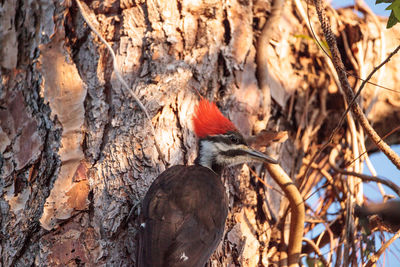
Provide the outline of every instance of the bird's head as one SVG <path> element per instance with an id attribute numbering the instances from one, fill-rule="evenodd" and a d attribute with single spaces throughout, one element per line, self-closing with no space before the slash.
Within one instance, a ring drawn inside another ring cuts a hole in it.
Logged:
<path id="1" fill-rule="evenodd" d="M 224 167 L 254 161 L 273 163 L 276 165 L 277 161 L 266 155 L 249 147 L 244 138 L 239 132 L 231 121 L 223 115 L 215 104 L 205 99 L 201 99 L 196 109 L 192 119 L 195 133 L 199 139 L 199 149 L 198 156 L 195 163 L 209 168 L 217 172 L 221 172 Z"/>

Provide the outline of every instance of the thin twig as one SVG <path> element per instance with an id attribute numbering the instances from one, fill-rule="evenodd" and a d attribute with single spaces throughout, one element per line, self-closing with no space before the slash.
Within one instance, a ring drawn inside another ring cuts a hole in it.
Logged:
<path id="1" fill-rule="evenodd" d="M 400 128 L 400 126 L 395 127 L 397 128 L 392 129 L 389 133 L 385 134 L 386 135 L 382 137 L 382 140 L 384 140 L 395 132 L 399 130 Z M 357 158 L 354 159 L 354 160 L 347 164 L 346 163 L 346 167 L 351 165 L 357 160 L 359 159 Z M 365 154 L 369 152 L 365 149 L 363 150 L 365 151 L 358 156 L 361 157 Z"/>
<path id="2" fill-rule="evenodd" d="M 323 231 L 319 236 L 317 240 L 317 247 L 323 247 L 329 242 L 324 238 L 326 234 L 327 232 L 329 236 L 329 238 L 330 248 L 327 262 L 330 263 L 331 263 L 333 253 L 334 245 L 334 241 L 335 235 L 332 230 L 331 227 L 331 226 L 334 222 L 329 223 L 322 219 L 320 215 L 316 214 L 317 213 L 310 208 L 308 209 L 313 213 L 313 217 L 314 216 L 321 219 L 321 223 L 325 226 L 325 230 L 327 231 Z M 313 241 L 315 244 L 315 237 Z"/>
<path id="3" fill-rule="evenodd" d="M 348 113 L 347 118 L 348 123 L 351 135 L 352 154 L 354 158 L 359 158 L 360 152 L 359 148 L 360 148 L 358 140 L 358 133 L 356 127 L 355 122 L 351 113 Z M 357 203 L 361 203 L 363 200 L 363 185 L 361 180 L 359 179 L 351 179 L 351 184 L 354 194 Z M 361 159 L 355 161 L 354 168 L 353 166 L 352 170 L 357 173 L 361 173 L 362 171 L 362 164 Z"/>
<path id="4" fill-rule="evenodd" d="M 320 259 L 324 266 L 328 267 L 328 263 L 321 253 L 318 247 L 314 242 L 315 241 L 313 241 L 309 239 L 304 237 L 303 240 L 304 241 L 310 245 L 313 249 L 314 251 L 317 255 L 319 259 Z"/>
<path id="5" fill-rule="evenodd" d="M 351 105 L 349 105 L 358 121 L 364 129 L 368 135 L 375 144 L 392 162 L 400 170 L 400 158 L 380 137 L 372 127 L 363 113 L 359 105 L 355 102 L 353 100 L 355 97 L 353 92 L 348 81 L 346 71 L 344 71 L 344 66 L 336 43 L 336 39 L 332 32 L 330 25 L 325 13 L 321 0 L 314 0 L 314 2 L 325 38 L 330 48 L 331 53 L 332 57 L 332 61 L 336 69 L 341 85 L 347 99 L 348 103 L 354 103 Z M 395 51 L 398 52 L 397 48 Z"/>
<path id="6" fill-rule="evenodd" d="M 371 18 L 379 32 L 380 49 L 379 60 L 383 61 L 386 54 L 386 39 L 381 26 L 381 22 L 379 20 L 377 16 L 369 7 L 365 2 L 364 0 L 355 0 L 355 8 L 365 14 L 365 16 L 364 20 L 366 21 L 370 18 Z M 372 99 L 368 105 L 366 109 L 366 115 L 368 116 L 369 113 L 372 109 L 378 98 L 379 92 L 380 94 L 381 88 L 377 87 L 378 88 L 374 90 L 374 93 Z M 385 66 L 384 66 L 380 69 L 377 81 L 378 85 L 379 84 L 383 77 L 385 72 Z"/>
<path id="7" fill-rule="evenodd" d="M 369 157 L 368 153 L 365 153 L 364 159 L 367 166 L 372 176 L 376 176 L 378 175 Z M 365 141 L 363 130 L 362 132 L 362 128 L 359 133 L 359 139 L 362 151 L 367 151 L 366 149 L 364 139 Z M 383 197 L 385 197 L 386 193 L 382 185 L 383 184 L 377 183 L 377 185 L 382 196 Z M 361 154 L 360 157 L 361 159 Z"/>
<path id="8" fill-rule="evenodd" d="M 331 257 L 333 253 L 332 246 L 333 238 L 333 234 L 326 222 L 323 222 L 325 228 L 320 234 L 317 239 L 316 245 L 319 247 L 320 245 L 322 248 L 321 243 L 321 242 L 326 232 L 327 234 L 328 232 L 330 239 L 330 250 L 329 257 Z M 331 259 L 332 258 L 329 258 L 329 263 Z M 327 265 L 324 266 L 328 267 Z"/>
<path id="9" fill-rule="evenodd" d="M 270 189 L 276 192 L 282 196 L 285 196 L 282 192 L 272 186 L 267 184 L 263 179 L 258 176 L 258 175 L 253 169 L 249 168 L 250 172 L 255 176 L 258 181 L 262 183 L 265 187 Z"/>
<path id="10" fill-rule="evenodd" d="M 356 176 L 366 182 L 375 182 L 383 184 L 387 186 L 393 190 L 400 198 L 400 187 L 398 186 L 394 183 L 389 180 L 382 178 L 367 175 L 354 172 L 347 171 L 340 168 L 336 165 L 335 160 L 338 155 L 338 149 L 336 149 L 338 148 L 332 149 L 329 159 L 329 163 L 330 163 L 332 168 L 337 172 L 346 175 Z"/>
<path id="11" fill-rule="evenodd" d="M 313 28 L 312 28 L 309 14 L 309 10 L 308 1 L 306 1 L 307 3 L 307 15 L 306 12 L 305 12 L 300 0 L 294 0 L 295 4 L 298 11 L 299 11 L 300 15 L 302 18 L 306 23 L 307 28 L 310 33 L 314 38 L 316 42 L 320 48 L 324 53 L 323 54 L 324 59 L 333 78 L 337 86 L 340 87 L 340 83 L 336 73 L 333 65 L 330 59 L 329 53 L 327 53 L 321 44 L 321 41 L 318 36 L 314 33 Z M 306 22 L 308 19 L 308 23 Z"/>
<path id="12" fill-rule="evenodd" d="M 353 54 L 353 51 L 351 50 L 347 36 L 347 34 L 345 30 L 341 30 L 340 33 L 341 36 L 343 40 L 344 49 L 348 58 L 353 66 L 354 69 L 358 75 L 358 76 L 362 77 L 361 76 L 359 72 L 360 68 L 359 64 Z M 330 8 L 330 9 L 334 16 L 337 22 L 340 29 L 344 29 L 345 26 L 341 20 L 341 18 L 336 9 L 332 8 Z"/>
<path id="13" fill-rule="evenodd" d="M 116 76 L 121 83 L 134 99 L 144 113 L 146 117 L 149 122 L 152 134 L 154 138 L 154 144 L 162 162 L 166 165 L 165 158 L 156 140 L 156 136 L 154 127 L 150 116 L 146 108 L 141 101 L 136 95 L 123 78 L 119 70 L 115 54 L 112 48 L 106 40 L 102 36 L 99 32 L 94 24 L 98 24 L 97 20 L 94 14 L 92 13 L 87 5 L 79 0 L 76 0 L 78 6 L 84 20 L 92 31 L 98 36 L 102 43 L 106 46 L 110 53 L 112 57 L 113 65 L 113 69 Z"/>
<path id="14" fill-rule="evenodd" d="M 400 230 L 399 230 L 385 243 L 384 243 L 378 251 L 373 255 L 371 257 L 368 262 L 363 266 L 367 267 L 371 267 L 377 262 L 379 258 L 383 253 L 394 241 L 400 237 Z"/>
<path id="15" fill-rule="evenodd" d="M 308 29 L 311 33 L 316 42 L 319 47 L 328 58 L 332 59 L 330 55 L 324 48 L 321 44 L 321 42 L 319 38 L 315 33 L 311 25 L 310 18 L 308 12 L 308 1 L 306 1 L 307 3 L 307 10 L 308 24 L 306 24 Z M 400 91 L 380 85 L 377 83 L 366 81 L 367 83 L 386 90 L 398 93 L 400 93 Z M 295 0 L 296 7 L 297 7 L 304 21 L 306 21 L 305 17 L 305 13 L 300 3 L 300 0 Z M 358 80 L 363 81 L 365 80 L 359 77 L 358 76 L 346 71 L 346 68 L 342 70 L 348 75 L 353 77 Z M 339 88 L 341 83 L 337 83 L 337 75 L 335 73 L 333 78 L 334 78 L 337 84 Z M 330 70 L 330 65 L 331 61 L 328 61 L 328 66 Z"/>
<path id="16" fill-rule="evenodd" d="M 332 189 L 335 193 L 338 198 L 340 196 L 337 186 L 335 186 L 333 177 L 331 175 L 328 171 L 328 170 L 323 169 L 317 164 L 312 162 L 311 167 L 317 170 L 325 177 L 327 181 L 332 187 Z M 307 195 L 304 196 L 304 200 L 307 200 L 318 191 L 317 190 L 316 188 L 311 194 Z M 304 158 L 303 161 L 304 164 L 309 164 L 310 161 L 308 159 Z"/>
<path id="17" fill-rule="evenodd" d="M 340 119 L 338 124 L 334 130 L 333 131 L 329 139 L 331 141 L 335 133 L 340 129 L 346 115 L 358 97 L 368 81 L 370 80 L 375 73 L 377 71 L 388 62 L 390 61 L 391 57 L 393 57 L 400 49 L 400 45 L 398 46 L 397 46 L 395 50 L 391 53 L 389 55 L 384 61 L 372 70 L 365 80 L 363 80 L 363 81 L 354 97 L 352 99 L 346 110 L 342 115 L 341 119 Z"/>

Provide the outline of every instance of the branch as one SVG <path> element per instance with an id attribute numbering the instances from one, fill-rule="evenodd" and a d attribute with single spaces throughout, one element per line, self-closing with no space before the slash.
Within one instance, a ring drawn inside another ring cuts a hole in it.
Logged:
<path id="1" fill-rule="evenodd" d="M 290 178 L 281 167 L 279 164 L 265 164 L 266 168 L 271 176 L 284 192 L 289 201 L 292 214 L 291 213 L 290 231 L 288 249 L 288 263 L 290 267 L 298 266 L 300 254 L 301 252 L 304 229 L 305 213 L 305 209 L 304 202 L 299 191 Z"/>
<path id="2" fill-rule="evenodd" d="M 359 178 L 365 182 L 374 182 L 383 184 L 389 187 L 390 188 L 400 197 L 400 187 L 396 185 L 396 184 L 389 180 L 373 176 L 371 176 L 355 172 L 347 171 L 340 168 L 336 165 L 335 160 L 338 154 L 338 151 L 335 147 L 331 152 L 331 153 L 329 157 L 329 162 L 332 168 L 337 172 L 342 174 L 354 176 Z"/>
<path id="3" fill-rule="evenodd" d="M 316 253 L 323 265 L 324 266 L 328 267 L 329 266 L 328 263 L 321 253 L 319 248 L 318 247 L 314 242 L 315 241 L 313 241 L 309 239 L 304 237 L 303 240 L 304 241 L 309 244 L 314 251 Z"/>
<path id="4" fill-rule="evenodd" d="M 331 141 L 335 133 L 340 129 L 345 117 L 350 109 L 353 105 L 356 99 L 357 99 L 361 92 L 364 87 L 372 77 L 375 73 L 377 71 L 388 62 L 390 61 L 391 57 L 393 57 L 400 49 L 400 45 L 391 53 L 390 53 L 388 57 L 380 64 L 372 70 L 365 80 L 362 80 L 362 82 L 358 90 L 355 95 L 352 99 L 348 107 L 344 113 L 343 114 L 338 124 L 332 133 L 329 139 Z"/>
<path id="5" fill-rule="evenodd" d="M 389 240 L 384 244 L 382 246 L 374 255 L 372 255 L 368 262 L 363 266 L 367 267 L 371 267 L 377 262 L 379 258 L 383 253 L 396 239 L 400 237 L 400 230 L 395 233 L 397 234 L 394 234 L 390 240 Z"/>
<path id="6" fill-rule="evenodd" d="M 369 81 L 375 72 L 390 60 L 392 56 L 396 54 L 399 50 L 400 48 L 400 44 L 381 64 L 374 68 L 374 70 L 370 73 L 366 79 L 360 79 L 361 80 L 363 81 L 359 89 L 344 113 L 342 115 L 337 125 L 332 132 L 327 142 L 324 144 L 322 146 L 309 162 L 303 176 L 304 178 L 307 177 L 308 172 L 311 166 L 317 157 L 330 145 L 333 138 L 338 131 L 341 127 L 343 122 L 346 115 L 350 109 L 350 108 L 361 92 L 361 91 L 367 82 L 368 83 L 378 86 L 379 85 L 369 82 Z M 400 127 L 397 127 L 388 134 L 387 134 L 382 138 L 380 138 L 380 141 L 385 139 L 388 136 L 398 129 Z M 359 157 L 360 157 L 367 152 L 366 151 L 359 155 Z M 390 88 L 382 87 L 388 90 L 394 91 L 395 90 L 388 89 Z M 318 37 L 315 34 L 314 37 Z M 358 79 L 359 79 L 358 77 L 354 76 Z M 350 75 L 352 74 L 347 73 Z M 354 159 L 357 160 L 358 158 Z"/>
<path id="7" fill-rule="evenodd" d="M 343 91 L 347 99 L 347 103 L 352 103 L 354 96 L 353 92 L 348 81 L 346 72 L 337 46 L 335 37 L 332 32 L 330 25 L 325 13 L 321 0 L 314 0 L 314 2 L 320 23 L 331 52 L 332 57 L 332 61 L 336 69 L 341 85 Z M 369 123 L 358 104 L 354 102 L 352 105 L 349 105 L 351 108 L 355 116 L 368 135 L 375 144 L 392 162 L 400 170 L 400 158 L 379 136 Z"/>
<path id="8" fill-rule="evenodd" d="M 257 68 L 257 76 L 258 84 L 261 90 L 262 94 L 263 100 L 262 104 L 266 111 L 265 121 L 268 122 L 270 114 L 271 98 L 270 89 L 268 85 L 268 61 L 267 63 L 268 55 L 268 45 L 275 25 L 278 24 L 281 15 L 285 0 L 273 0 L 270 15 L 263 28 L 261 34 L 258 39 L 257 46 L 256 62 Z"/>

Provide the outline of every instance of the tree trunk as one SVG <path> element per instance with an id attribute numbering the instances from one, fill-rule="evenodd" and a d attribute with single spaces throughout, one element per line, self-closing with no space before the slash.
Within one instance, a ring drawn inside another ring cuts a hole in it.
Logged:
<path id="1" fill-rule="evenodd" d="M 263 112 L 271 107 L 264 106 L 256 75 L 256 42 L 270 10 L 269 1 L 152 1 L 85 1 L 95 16 L 90 18 L 116 54 L 116 64 L 124 79 L 143 103 L 151 118 L 149 122 L 138 104 L 116 75 L 111 54 L 83 19 L 75 1 L 21 1 L 0 2 L 0 210 L 0 266 L 76 266 L 81 265 L 135 266 L 137 219 L 140 212 L 140 203 L 153 180 L 170 165 L 193 164 L 198 145 L 192 130 L 191 115 L 200 95 L 217 102 L 222 111 L 234 122 L 243 134 L 249 136 L 263 129 L 288 130 L 290 139 L 283 144 L 274 144 L 271 149 L 280 160 L 281 166 L 294 178 L 311 146 L 326 139 L 343 109 L 343 101 L 338 93 L 330 93 L 327 89 L 335 86 L 331 74 L 321 62 L 321 56 L 313 43 L 294 36 L 306 32 L 292 5 L 288 2 L 268 48 L 270 52 L 268 80 L 273 101 L 270 115 Z M 277 187 L 262 167 L 249 165 L 273 188 L 264 187 L 250 172 L 250 168 L 246 165 L 226 170 L 223 177 L 230 198 L 230 209 L 223 241 L 209 262 L 211 266 L 265 266 L 278 260 L 276 250 L 289 227 L 282 218 L 288 204 L 277 191 Z M 377 106 L 392 107 L 393 112 L 371 111 L 370 116 L 381 134 L 387 133 L 385 126 L 378 126 L 389 117 L 400 120 L 395 96 L 390 103 L 379 97 Z M 318 133 L 299 139 L 298 133 L 318 128 Z M 155 127 L 156 139 L 151 133 L 150 122 Z M 318 122 L 322 110 L 335 116 L 329 118 L 325 112 Z M 162 155 L 157 152 L 154 141 L 161 147 Z M 392 143 L 398 143 L 399 135 L 394 134 Z M 271 116 L 267 127 L 264 116 Z M 306 116 L 311 122 L 306 122 L 302 116 Z M 319 100 L 327 105 L 324 109 Z M 310 107 L 303 112 L 305 105 Z"/>

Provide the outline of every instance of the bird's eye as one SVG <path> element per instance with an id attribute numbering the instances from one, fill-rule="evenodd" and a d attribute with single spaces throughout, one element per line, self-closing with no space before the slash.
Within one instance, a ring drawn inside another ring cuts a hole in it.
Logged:
<path id="1" fill-rule="evenodd" d="M 240 144 L 240 139 L 237 137 L 233 135 L 230 136 L 230 141 L 235 144 Z"/>

